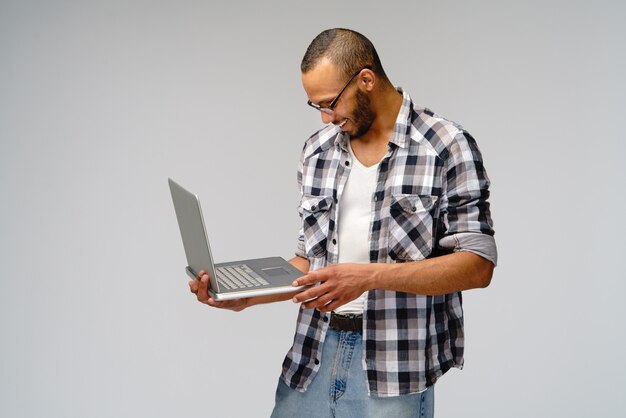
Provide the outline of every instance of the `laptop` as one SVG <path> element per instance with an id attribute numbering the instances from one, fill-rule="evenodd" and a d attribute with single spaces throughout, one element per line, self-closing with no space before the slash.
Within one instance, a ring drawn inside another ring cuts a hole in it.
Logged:
<path id="1" fill-rule="evenodd" d="M 310 286 L 293 287 L 292 283 L 295 279 L 304 276 L 302 272 L 280 257 L 270 257 L 214 264 L 198 197 L 169 178 L 169 186 L 188 264 L 186 271 L 189 276 L 195 279 L 200 271 L 204 270 L 209 276 L 209 293 L 214 299 L 219 301 L 292 292 L 305 289 Z"/>

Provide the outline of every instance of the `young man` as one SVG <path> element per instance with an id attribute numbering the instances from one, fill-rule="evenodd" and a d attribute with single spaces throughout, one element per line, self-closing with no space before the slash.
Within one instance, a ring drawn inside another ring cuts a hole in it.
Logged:
<path id="1" fill-rule="evenodd" d="M 189 286 L 200 301 L 214 307 L 238 310 L 257 304 L 289 299 L 301 305 L 294 342 L 284 361 L 273 417 L 375 416 L 433 416 L 435 381 L 451 368 L 463 365 L 463 316 L 460 291 L 489 285 L 497 256 L 489 207 L 489 182 L 476 143 L 467 130 L 412 102 L 408 94 L 390 83 L 371 42 L 361 34 L 347 29 L 330 29 L 319 34 L 309 46 L 301 64 L 302 82 L 311 106 L 319 111 L 326 126 L 305 142 L 297 177 L 302 195 L 300 213 L 303 221 L 295 257 L 290 262 L 307 274 L 293 284 L 320 284 L 297 294 L 216 303 L 207 295 L 207 277 L 203 272 Z"/>

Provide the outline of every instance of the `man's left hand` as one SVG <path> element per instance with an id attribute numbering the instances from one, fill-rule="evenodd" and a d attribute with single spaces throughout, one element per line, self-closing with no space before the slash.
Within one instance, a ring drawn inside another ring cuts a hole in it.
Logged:
<path id="1" fill-rule="evenodd" d="M 357 298 L 366 291 L 374 288 L 376 277 L 382 265 L 378 264 L 335 264 L 312 272 L 294 281 L 293 286 L 309 285 L 318 283 L 320 284 L 298 294 L 292 299 L 296 303 L 302 303 L 305 308 L 309 309 L 316 308 L 323 312 L 329 312 Z"/>

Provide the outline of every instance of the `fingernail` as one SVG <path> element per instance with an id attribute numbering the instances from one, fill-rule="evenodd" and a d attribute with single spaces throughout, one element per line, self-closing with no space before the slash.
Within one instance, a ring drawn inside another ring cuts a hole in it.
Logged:
<path id="1" fill-rule="evenodd" d="M 296 297 L 295 297 L 291 300 L 295 303 L 298 303 L 298 301 Z"/>
<path id="2" fill-rule="evenodd" d="M 207 283 L 208 281 L 208 277 L 209 276 L 206 275 L 202 276 L 201 280 L 203 283 Z"/>
<path id="3" fill-rule="evenodd" d="M 298 286 L 298 282 L 296 279 L 294 282 L 293 280 L 292 286 L 296 287 Z"/>

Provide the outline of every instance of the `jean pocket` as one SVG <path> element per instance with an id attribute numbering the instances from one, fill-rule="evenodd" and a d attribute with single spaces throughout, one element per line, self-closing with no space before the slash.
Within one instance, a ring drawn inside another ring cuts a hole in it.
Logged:
<path id="1" fill-rule="evenodd" d="M 438 196 L 410 195 L 393 195 L 390 208 L 389 241 L 389 255 L 393 260 L 402 261 L 414 261 L 421 260 L 429 256 L 432 251 L 433 241 L 433 227 L 438 205 Z"/>
<path id="2" fill-rule="evenodd" d="M 324 256 L 326 254 L 328 237 L 330 229 L 330 211 L 333 201 L 332 196 L 323 196 L 303 195 L 301 203 L 305 250 L 307 257 L 311 257 L 315 258 Z"/>

